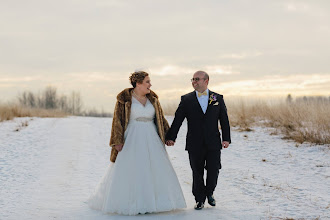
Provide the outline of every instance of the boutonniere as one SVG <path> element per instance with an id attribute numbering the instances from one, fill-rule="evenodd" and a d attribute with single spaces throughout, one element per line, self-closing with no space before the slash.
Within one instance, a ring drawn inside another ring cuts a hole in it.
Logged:
<path id="1" fill-rule="evenodd" d="M 209 101 L 210 99 L 209 106 L 213 101 L 217 101 L 217 99 L 215 95 L 214 94 L 213 92 L 210 96 Z M 216 104 L 219 102 L 215 103 Z"/>

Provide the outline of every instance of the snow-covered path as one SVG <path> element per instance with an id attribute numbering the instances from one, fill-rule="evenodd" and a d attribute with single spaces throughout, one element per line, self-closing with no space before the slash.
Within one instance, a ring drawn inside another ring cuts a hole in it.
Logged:
<path id="1" fill-rule="evenodd" d="M 186 129 L 185 122 L 180 131 L 178 140 L 174 147 L 167 147 L 172 163 L 176 171 L 184 193 L 188 208 L 172 212 L 132 216 L 105 215 L 89 208 L 85 202 L 104 173 L 109 163 L 110 148 L 108 145 L 112 118 L 93 118 L 71 117 L 67 118 L 18 118 L 14 120 L 0 123 L 0 219 L 152 219 L 266 219 L 297 218 L 314 219 L 318 217 L 322 219 L 330 218 L 330 156 L 329 148 L 315 146 L 311 147 L 307 144 L 295 148 L 295 143 L 282 140 L 279 136 L 270 136 L 266 130 L 261 128 L 255 128 L 254 132 L 232 132 L 233 143 L 229 148 L 222 151 L 222 167 L 215 195 L 218 204 L 215 208 L 208 205 L 201 212 L 193 209 L 194 201 L 191 191 L 191 172 L 187 154 L 184 150 Z M 13 131 L 20 126 L 22 122 L 28 122 L 28 127 L 21 127 L 19 131 Z M 168 117 L 170 123 L 172 118 Z"/>

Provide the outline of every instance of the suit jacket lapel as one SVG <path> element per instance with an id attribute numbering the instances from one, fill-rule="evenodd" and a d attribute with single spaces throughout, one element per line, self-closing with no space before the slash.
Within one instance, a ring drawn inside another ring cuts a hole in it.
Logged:
<path id="1" fill-rule="evenodd" d="M 196 93 L 194 90 L 192 93 L 193 98 L 192 96 L 192 98 L 194 102 L 194 104 L 198 106 L 200 113 L 204 115 L 204 113 L 201 107 L 197 98 Z"/>
<path id="2" fill-rule="evenodd" d="M 209 102 L 211 94 L 213 94 L 213 92 L 209 90 L 208 99 L 207 108 L 205 114 L 206 115 L 208 113 L 209 109 L 211 106 L 210 104 L 209 106 Z"/>

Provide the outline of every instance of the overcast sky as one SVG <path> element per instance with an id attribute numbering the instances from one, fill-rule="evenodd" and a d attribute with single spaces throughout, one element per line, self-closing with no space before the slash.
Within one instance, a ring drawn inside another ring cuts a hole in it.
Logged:
<path id="1" fill-rule="evenodd" d="M 293 96 L 312 95 L 330 95 L 330 0 L 224 0 L 202 1 L 180 0 L 153 1 L 137 0 L 133 1 L 121 0 L 58 0 L 54 1 L 42 0 L 0 0 L 0 102 L 12 100 L 21 92 L 27 90 L 37 92 L 49 85 L 55 86 L 59 93 L 68 94 L 71 90 L 80 91 L 86 107 L 103 108 L 108 111 L 112 111 L 117 93 L 129 86 L 128 77 L 137 68 L 148 68 L 151 73 L 152 89 L 159 94 L 161 102 L 172 100 L 178 100 L 180 96 L 192 90 L 190 79 L 196 70 L 206 70 L 210 75 L 209 88 L 224 95 L 228 99 L 239 96 L 250 97 L 284 97 L 290 92 Z"/>

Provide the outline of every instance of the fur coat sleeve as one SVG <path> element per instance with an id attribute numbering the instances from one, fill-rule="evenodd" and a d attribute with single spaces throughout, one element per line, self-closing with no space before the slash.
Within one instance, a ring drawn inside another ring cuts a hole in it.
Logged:
<path id="1" fill-rule="evenodd" d="M 110 145 L 112 148 L 110 157 L 110 161 L 115 162 L 118 152 L 114 147 L 115 145 L 124 144 L 124 135 L 125 129 L 124 131 L 125 125 L 124 109 L 124 104 L 117 101 L 115 107 L 112 124 L 111 135 L 110 141 Z"/>
<path id="2" fill-rule="evenodd" d="M 159 107 L 159 113 L 161 117 L 161 118 L 160 122 L 157 123 L 162 123 L 162 126 L 160 126 L 162 130 L 160 131 L 159 132 L 159 133 L 163 133 L 163 137 L 161 137 L 161 138 L 163 142 L 165 141 L 165 137 L 169 129 L 169 125 L 167 120 L 166 120 L 161 106 L 158 100 L 157 99 L 157 104 Z"/>

